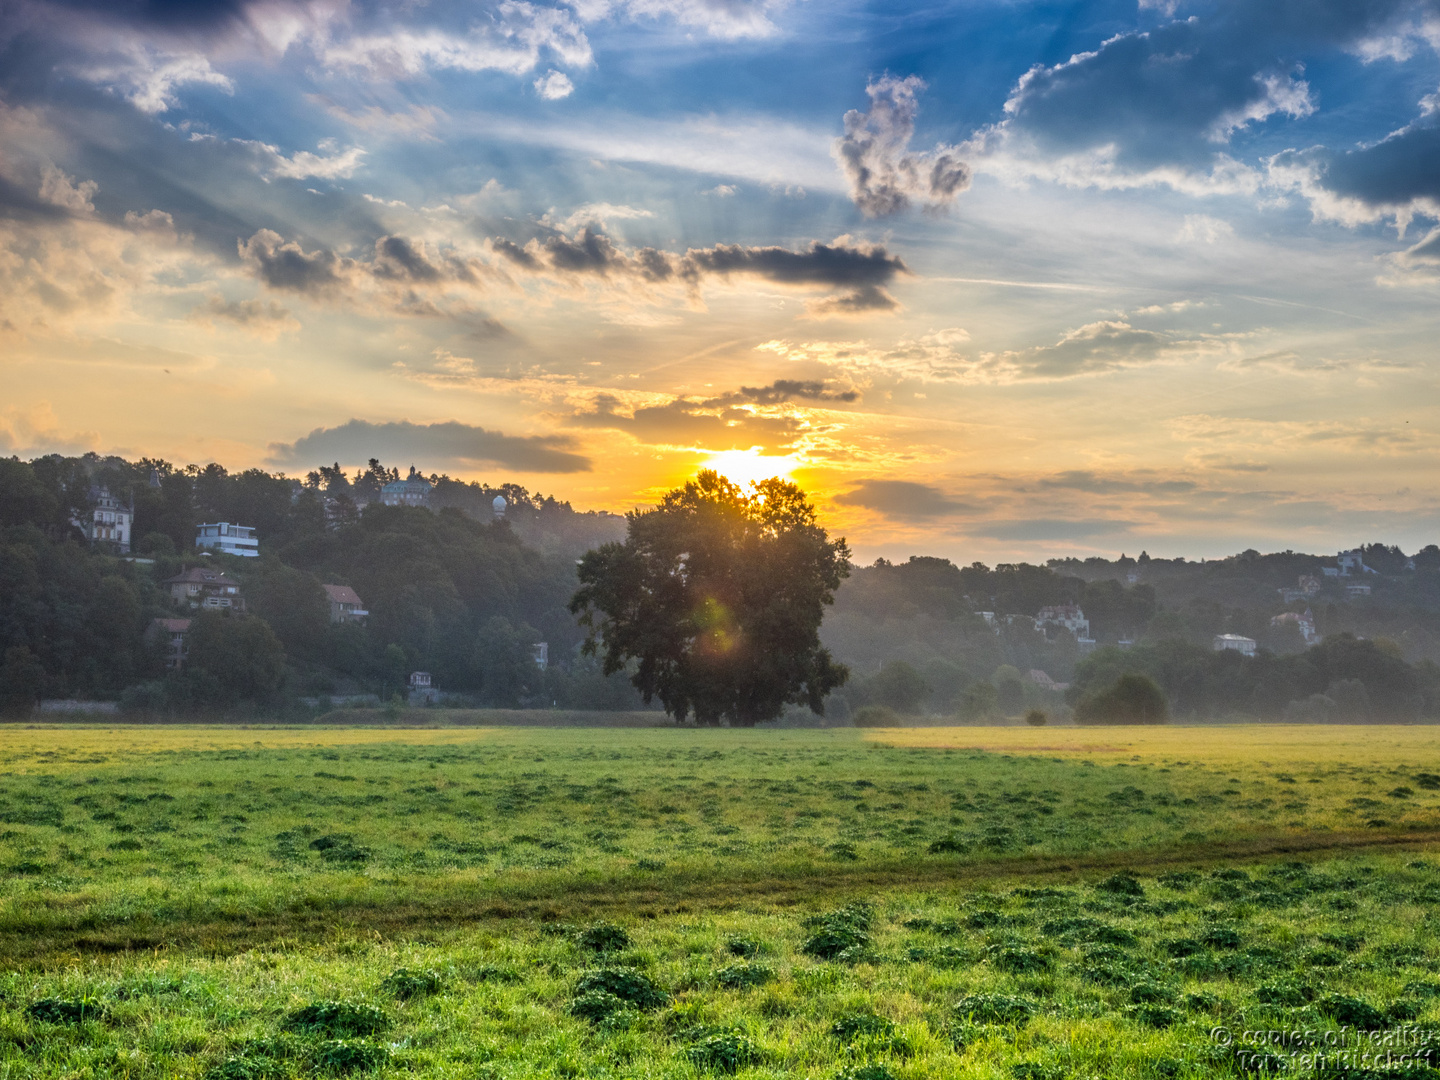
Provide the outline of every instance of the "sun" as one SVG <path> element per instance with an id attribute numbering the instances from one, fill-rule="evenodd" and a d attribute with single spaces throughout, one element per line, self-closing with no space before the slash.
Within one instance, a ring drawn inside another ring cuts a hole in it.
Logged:
<path id="1" fill-rule="evenodd" d="M 775 477 L 791 480 L 791 472 L 801 464 L 793 455 L 779 456 L 766 456 L 754 448 L 748 450 L 733 450 L 715 453 L 702 463 L 701 468 L 712 469 L 743 488 L 748 488 L 751 483 Z"/>

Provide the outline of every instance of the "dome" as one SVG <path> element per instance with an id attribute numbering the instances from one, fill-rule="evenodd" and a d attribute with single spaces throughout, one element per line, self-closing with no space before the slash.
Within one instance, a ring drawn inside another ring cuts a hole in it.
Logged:
<path id="1" fill-rule="evenodd" d="M 503 496 L 497 495 L 492 502 L 492 506 L 494 513 L 498 516 L 503 516 L 507 507 L 507 502 Z"/>

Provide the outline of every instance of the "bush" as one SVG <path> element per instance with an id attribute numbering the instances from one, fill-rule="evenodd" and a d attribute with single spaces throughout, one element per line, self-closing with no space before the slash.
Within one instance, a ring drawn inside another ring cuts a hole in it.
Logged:
<path id="1" fill-rule="evenodd" d="M 443 981 L 439 973 L 428 969 L 410 969 L 402 967 L 394 971 L 381 982 L 381 988 L 398 998 L 407 999 L 425 996 L 438 992 L 441 988 Z"/>
<path id="2" fill-rule="evenodd" d="M 1160 724 L 1168 721 L 1168 703 L 1164 691 L 1149 675 L 1132 672 L 1121 675 L 1109 688 L 1084 694 L 1076 705 L 1075 720 L 1077 724 L 1097 725 L 1106 724 Z"/>
<path id="3" fill-rule="evenodd" d="M 856 903 L 822 915 L 807 918 L 802 925 L 815 932 L 802 944 L 802 952 L 823 960 L 839 959 L 850 950 L 864 950 L 871 941 L 869 930 L 873 916 L 870 905 Z"/>
<path id="4" fill-rule="evenodd" d="M 368 1004 L 330 1001 L 317 1001 L 289 1013 L 283 1024 L 288 1029 L 308 1034 L 327 1035 L 336 1038 L 370 1035 L 385 1030 L 391 1021 L 381 1009 Z"/>
<path id="5" fill-rule="evenodd" d="M 959 1018 L 973 1023 L 1023 1026 L 1033 1015 L 1033 1004 L 1026 999 L 996 994 L 975 994 L 961 997 L 953 1008 Z"/>
<path id="6" fill-rule="evenodd" d="M 684 1049 L 684 1056 L 698 1068 L 733 1074 L 741 1068 L 757 1063 L 762 1056 L 757 1045 L 747 1037 L 736 1032 L 724 1032 L 710 1035 Z"/>
<path id="7" fill-rule="evenodd" d="M 373 1070 L 386 1062 L 389 1056 L 388 1050 L 383 1046 L 341 1039 L 324 1042 L 317 1050 L 314 1061 L 320 1070 L 335 1073 L 344 1073 Z"/>
<path id="8" fill-rule="evenodd" d="M 601 922 L 586 928 L 576 935 L 577 942 L 583 947 L 598 952 L 619 951 L 629 946 L 631 940 L 626 930 L 621 927 Z"/>
<path id="9" fill-rule="evenodd" d="M 716 972 L 715 979 L 717 985 L 729 989 L 742 989 L 762 985 L 775 978 L 775 970 L 769 966 L 762 964 L 738 963 L 723 968 Z"/>
<path id="10" fill-rule="evenodd" d="M 661 1007 L 669 1001 L 669 996 L 644 974 L 628 969 L 611 968 L 592 971 L 581 976 L 576 985 L 577 998 L 593 991 L 603 991 L 640 1010 L 649 1010 Z"/>
<path id="11" fill-rule="evenodd" d="M 902 726 L 903 722 L 898 714 L 888 706 L 874 705 L 868 705 L 854 711 L 851 718 L 854 726 L 859 727 L 893 727 Z"/>
<path id="12" fill-rule="evenodd" d="M 1027 712 L 1025 716 L 1026 723 L 1031 726 L 1045 726 L 1048 722 L 1048 715 L 1043 710 L 1037 709 L 1032 709 Z"/>
<path id="13" fill-rule="evenodd" d="M 25 1010 L 26 1015 L 36 1021 L 58 1024 L 77 1024 L 87 1021 L 105 1020 L 108 1014 L 103 1004 L 95 997 L 83 997 L 76 999 L 44 998 L 31 1003 Z"/>

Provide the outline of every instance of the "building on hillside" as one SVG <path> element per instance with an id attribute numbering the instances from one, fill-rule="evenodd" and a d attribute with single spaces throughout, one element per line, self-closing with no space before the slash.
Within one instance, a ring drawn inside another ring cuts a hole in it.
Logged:
<path id="1" fill-rule="evenodd" d="M 409 703 L 413 705 L 420 704 L 427 705 L 436 703 L 440 696 L 438 689 L 433 686 L 431 673 L 416 671 L 409 676 Z"/>
<path id="2" fill-rule="evenodd" d="M 1289 624 L 1295 625 L 1307 645 L 1312 645 L 1319 641 L 1319 636 L 1315 626 L 1312 612 L 1308 608 L 1303 614 L 1292 612 L 1283 613 L 1272 618 L 1270 623 L 1271 627 L 1280 627 Z"/>
<path id="3" fill-rule="evenodd" d="M 506 499 L 501 495 L 497 495 L 492 501 L 492 511 L 493 515 L 496 520 L 504 520 L 508 505 Z"/>
<path id="4" fill-rule="evenodd" d="M 191 619 L 179 618 L 157 619 L 152 620 L 145 634 L 145 639 L 152 648 L 157 646 L 162 649 L 167 670 L 178 671 L 182 669 L 188 657 L 187 635 L 191 624 Z"/>
<path id="5" fill-rule="evenodd" d="M 1069 688 L 1070 683 L 1059 683 L 1053 680 L 1045 671 L 1038 669 L 1029 669 L 1026 677 L 1034 684 L 1044 690 L 1055 692 L 1063 692 Z"/>
<path id="6" fill-rule="evenodd" d="M 1347 598 L 1353 598 L 1366 597 L 1372 595 L 1372 587 L 1367 584 L 1348 584 L 1346 587 Z"/>
<path id="7" fill-rule="evenodd" d="M 326 592 L 329 604 L 330 621 L 337 624 L 354 622 L 363 623 L 368 614 L 361 599 L 350 586 L 325 584 L 323 588 Z"/>
<path id="8" fill-rule="evenodd" d="M 384 485 L 380 492 L 380 499 L 386 506 L 423 506 L 427 502 L 432 485 L 419 474 L 412 465 L 407 479 L 393 481 Z"/>
<path id="9" fill-rule="evenodd" d="M 1035 618 L 1036 629 L 1044 630 L 1050 626 L 1060 626 L 1069 630 L 1078 639 L 1090 639 L 1090 625 L 1079 606 L 1071 604 L 1043 607 Z"/>
<path id="10" fill-rule="evenodd" d="M 1337 557 L 1338 571 L 1339 576 L 1344 577 L 1350 576 L 1355 573 L 1362 574 L 1378 574 L 1378 572 L 1364 563 L 1361 549 L 1354 549 L 1349 551 L 1340 552 Z"/>
<path id="11" fill-rule="evenodd" d="M 107 487 L 99 486 L 90 488 L 90 498 L 94 506 L 88 517 L 84 519 L 71 518 L 72 524 L 81 529 L 90 543 L 115 544 L 121 554 L 128 554 L 131 549 L 134 510 L 112 495 Z"/>
<path id="12" fill-rule="evenodd" d="M 1287 604 L 1293 603 L 1298 600 L 1311 598 L 1319 594 L 1321 587 L 1320 579 L 1312 575 L 1299 575 L 1297 584 L 1298 588 L 1283 588 L 1279 589 L 1283 602 Z M 1333 576 L 1338 576 L 1339 570 L 1333 567 Z M 1327 568 L 1326 573 L 1331 573 L 1332 571 Z"/>
<path id="13" fill-rule="evenodd" d="M 544 671 L 548 666 L 548 642 L 540 642 L 532 645 L 532 656 L 538 668 Z"/>
<path id="14" fill-rule="evenodd" d="M 227 609 L 238 612 L 244 612 L 246 608 L 244 599 L 239 590 L 239 584 L 221 571 L 204 567 L 194 567 L 164 581 L 176 605 L 196 609 Z"/>
<path id="15" fill-rule="evenodd" d="M 1257 642 L 1253 639 L 1244 636 L 1232 634 L 1221 634 L 1214 637 L 1212 647 L 1217 652 L 1229 650 L 1238 652 L 1246 656 L 1254 656 L 1257 648 Z"/>
<path id="16" fill-rule="evenodd" d="M 246 557 L 258 557 L 258 540 L 255 535 L 255 528 L 226 522 L 204 523 L 198 526 L 195 548 L 215 550 L 222 553 Z"/>

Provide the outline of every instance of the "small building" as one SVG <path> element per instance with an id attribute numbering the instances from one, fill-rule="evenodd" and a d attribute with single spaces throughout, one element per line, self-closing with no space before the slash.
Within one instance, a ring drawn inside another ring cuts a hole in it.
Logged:
<path id="1" fill-rule="evenodd" d="M 192 620 L 183 618 L 171 618 L 167 619 L 153 619 L 145 632 L 145 640 L 153 647 L 158 646 L 162 649 L 167 670 L 177 672 L 182 669 L 188 657 L 187 636 Z"/>
<path id="2" fill-rule="evenodd" d="M 1273 627 L 1279 627 L 1289 624 L 1295 625 L 1307 645 L 1314 644 L 1319 641 L 1319 635 L 1316 629 L 1312 612 L 1308 608 L 1303 614 L 1292 612 L 1283 613 L 1272 618 L 1269 624 Z"/>
<path id="3" fill-rule="evenodd" d="M 532 656 L 537 666 L 541 670 L 545 670 L 548 666 L 548 642 L 540 642 L 532 645 Z"/>
<path id="4" fill-rule="evenodd" d="M 1257 642 L 1253 639 L 1239 635 L 1231 634 L 1221 634 L 1214 637 L 1212 647 L 1217 652 L 1229 650 L 1238 652 L 1246 656 L 1254 656 L 1257 648 Z"/>
<path id="5" fill-rule="evenodd" d="M 125 505 L 104 486 L 91 487 L 89 494 L 93 507 L 87 519 L 71 519 L 73 524 L 80 529 L 91 543 L 114 544 L 121 554 L 128 554 L 131 548 L 134 513 L 133 507 Z"/>
<path id="6" fill-rule="evenodd" d="M 496 495 L 492 502 L 492 510 L 495 520 L 501 520 L 505 518 L 508 505 L 506 499 L 501 495 Z"/>
<path id="7" fill-rule="evenodd" d="M 238 612 L 245 612 L 245 602 L 240 593 L 238 584 L 221 571 L 204 567 L 193 567 L 163 582 L 169 588 L 174 604 L 195 609 L 227 609 Z"/>
<path id="8" fill-rule="evenodd" d="M 350 586 L 326 584 L 322 586 L 326 593 L 329 602 L 330 622 L 338 624 L 355 622 L 363 623 L 368 614 L 361 599 Z"/>
<path id="9" fill-rule="evenodd" d="M 198 527 L 195 548 L 216 550 L 223 553 L 246 557 L 258 557 L 258 542 L 254 528 L 225 522 L 200 524 Z"/>
<path id="10" fill-rule="evenodd" d="M 1071 604 L 1043 607 L 1035 618 L 1035 628 L 1043 630 L 1049 626 L 1060 626 L 1069 630 L 1077 640 L 1090 639 L 1090 625 L 1079 606 Z"/>
<path id="11" fill-rule="evenodd" d="M 438 689 L 432 685 L 432 675 L 427 672 L 414 671 L 409 678 L 409 703 L 413 705 L 419 704 L 428 705 L 438 702 L 440 695 Z"/>
<path id="12" fill-rule="evenodd" d="M 1340 552 L 1337 557 L 1338 575 L 1342 577 L 1347 577 L 1355 573 L 1362 574 L 1378 574 L 1378 572 L 1364 564 L 1362 552 L 1359 548 L 1348 551 Z"/>
<path id="13" fill-rule="evenodd" d="M 1367 584 L 1347 584 L 1346 589 L 1347 597 L 1352 598 L 1366 597 L 1372 595 L 1372 587 Z"/>
<path id="14" fill-rule="evenodd" d="M 427 502 L 432 485 L 420 475 L 412 464 L 407 479 L 390 482 L 381 488 L 380 497 L 383 504 L 389 506 L 423 506 Z"/>
<path id="15" fill-rule="evenodd" d="M 1044 671 L 1040 669 L 1030 669 L 1026 676 L 1032 683 L 1044 690 L 1055 692 L 1063 692 L 1069 688 L 1070 683 L 1059 683 L 1055 681 Z"/>

